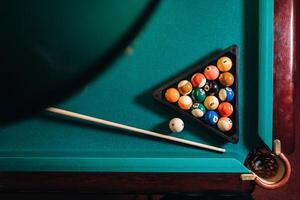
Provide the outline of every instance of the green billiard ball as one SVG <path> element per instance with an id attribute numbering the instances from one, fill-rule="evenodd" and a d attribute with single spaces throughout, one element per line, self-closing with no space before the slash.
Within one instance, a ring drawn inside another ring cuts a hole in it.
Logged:
<path id="1" fill-rule="evenodd" d="M 199 102 L 203 102 L 206 97 L 206 94 L 204 90 L 200 88 L 197 88 L 193 90 L 192 93 L 192 97 L 194 101 Z"/>
<path id="2" fill-rule="evenodd" d="M 200 118 L 205 114 L 206 110 L 203 104 L 199 103 L 195 103 L 192 105 L 191 112 L 194 117 Z"/>

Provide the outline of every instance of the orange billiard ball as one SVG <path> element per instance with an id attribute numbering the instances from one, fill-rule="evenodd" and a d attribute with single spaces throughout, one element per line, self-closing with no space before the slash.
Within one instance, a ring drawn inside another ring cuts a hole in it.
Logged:
<path id="1" fill-rule="evenodd" d="M 217 62 L 217 66 L 220 71 L 222 72 L 226 72 L 230 70 L 232 66 L 232 62 L 231 59 L 225 56 L 220 58 L 219 58 Z"/>
<path id="2" fill-rule="evenodd" d="M 234 76 L 229 72 L 225 72 L 221 74 L 219 78 L 220 83 L 225 86 L 229 86 L 233 85 L 234 81 Z"/>
<path id="3" fill-rule="evenodd" d="M 232 115 L 233 111 L 233 106 L 228 102 L 223 102 L 219 105 L 218 110 L 219 114 L 223 117 L 230 117 L 228 116 Z"/>
<path id="4" fill-rule="evenodd" d="M 181 109 L 185 110 L 189 110 L 191 107 L 193 103 L 192 99 L 188 96 L 181 96 L 178 101 L 178 105 Z"/>
<path id="5" fill-rule="evenodd" d="M 217 67 L 213 65 L 210 65 L 206 67 L 204 71 L 204 74 L 207 80 L 213 80 L 217 79 L 219 75 L 219 71 Z"/>
<path id="6" fill-rule="evenodd" d="M 177 89 L 173 88 L 169 88 L 165 93 L 165 97 L 168 102 L 173 103 L 177 102 L 180 96 L 179 91 Z"/>

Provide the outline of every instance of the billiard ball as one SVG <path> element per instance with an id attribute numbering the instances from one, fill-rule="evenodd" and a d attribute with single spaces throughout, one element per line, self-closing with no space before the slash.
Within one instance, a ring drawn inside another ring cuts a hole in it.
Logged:
<path id="1" fill-rule="evenodd" d="M 220 71 L 222 72 L 226 72 L 230 70 L 232 66 L 232 62 L 230 58 L 224 56 L 224 57 L 219 58 L 217 62 L 217 66 Z"/>
<path id="2" fill-rule="evenodd" d="M 213 110 L 217 109 L 217 108 L 219 104 L 219 103 L 218 99 L 214 96 L 207 96 L 204 101 L 204 106 L 209 110 Z"/>
<path id="3" fill-rule="evenodd" d="M 229 117 L 233 112 L 233 106 L 228 102 L 223 102 L 219 105 L 218 109 L 218 113 L 223 117 Z"/>
<path id="4" fill-rule="evenodd" d="M 207 81 L 204 86 L 203 88 L 208 95 L 213 95 L 217 93 L 219 89 L 219 88 L 218 84 L 214 81 Z"/>
<path id="5" fill-rule="evenodd" d="M 231 119 L 227 117 L 221 117 L 218 122 L 217 125 L 219 129 L 220 130 L 224 132 L 230 131 L 232 128 L 233 124 Z"/>
<path id="6" fill-rule="evenodd" d="M 197 88 L 193 90 L 192 93 L 192 97 L 194 101 L 199 102 L 203 102 L 206 96 L 206 94 L 204 90 L 200 88 Z"/>
<path id="7" fill-rule="evenodd" d="M 195 103 L 192 105 L 191 112 L 194 117 L 200 118 L 205 114 L 206 110 L 203 104 L 199 103 Z"/>
<path id="8" fill-rule="evenodd" d="M 205 76 L 201 73 L 196 73 L 192 76 L 191 81 L 192 85 L 196 88 L 200 88 L 203 87 L 206 82 L 206 80 Z"/>
<path id="9" fill-rule="evenodd" d="M 170 130 L 173 132 L 174 132 L 178 133 L 182 131 L 184 127 L 184 122 L 179 118 L 172 118 L 174 119 L 170 120 L 169 125 Z"/>
<path id="10" fill-rule="evenodd" d="M 229 72 L 225 72 L 221 74 L 219 78 L 220 83 L 224 85 L 225 86 L 231 86 L 234 82 L 234 76 Z"/>
<path id="11" fill-rule="evenodd" d="M 206 67 L 204 71 L 204 74 L 207 80 L 213 80 L 217 79 L 219 75 L 219 71 L 217 67 L 213 65 L 210 65 Z"/>
<path id="12" fill-rule="evenodd" d="M 211 125 L 215 125 L 218 121 L 219 117 L 217 113 L 214 111 L 209 110 L 209 111 L 206 112 L 204 116 L 204 121 L 209 124 Z"/>
<path id="13" fill-rule="evenodd" d="M 234 93 L 232 89 L 228 87 L 227 87 L 220 89 L 220 90 L 218 95 L 220 100 L 223 101 L 231 101 L 234 97 Z"/>
<path id="14" fill-rule="evenodd" d="M 181 96 L 178 101 L 178 105 L 181 109 L 185 110 L 189 110 L 191 107 L 193 103 L 192 99 L 188 96 Z"/>
<path id="15" fill-rule="evenodd" d="M 173 88 L 169 88 L 165 93 L 165 97 L 168 102 L 173 103 L 177 102 L 180 96 L 179 91 L 177 89 Z"/>
<path id="16" fill-rule="evenodd" d="M 190 94 L 193 88 L 192 84 L 187 80 L 183 80 L 179 82 L 177 87 L 179 92 L 181 93 L 179 94 L 186 95 Z"/>

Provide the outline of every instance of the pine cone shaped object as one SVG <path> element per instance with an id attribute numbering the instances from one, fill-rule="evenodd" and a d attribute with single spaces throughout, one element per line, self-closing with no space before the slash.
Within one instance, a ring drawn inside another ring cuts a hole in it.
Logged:
<path id="1" fill-rule="evenodd" d="M 262 178 L 267 179 L 274 177 L 277 174 L 279 167 L 278 163 L 274 155 L 271 153 L 267 151 L 262 149 L 258 149 L 251 152 L 249 154 L 245 162 L 246 167 L 247 167 L 257 175 Z"/>

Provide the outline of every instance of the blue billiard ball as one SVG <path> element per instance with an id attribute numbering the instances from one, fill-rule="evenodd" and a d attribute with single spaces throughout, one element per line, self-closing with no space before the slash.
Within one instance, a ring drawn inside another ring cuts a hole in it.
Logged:
<path id="1" fill-rule="evenodd" d="M 231 88 L 227 87 L 224 87 L 226 88 L 222 88 L 219 92 L 219 96 L 218 94 L 220 100 L 223 101 L 229 101 L 233 100 L 234 96 L 234 92 Z"/>
<path id="2" fill-rule="evenodd" d="M 204 116 L 204 121 L 211 125 L 215 125 L 218 121 L 219 117 L 218 114 L 214 111 L 209 110 L 209 111 L 206 112 Z"/>

